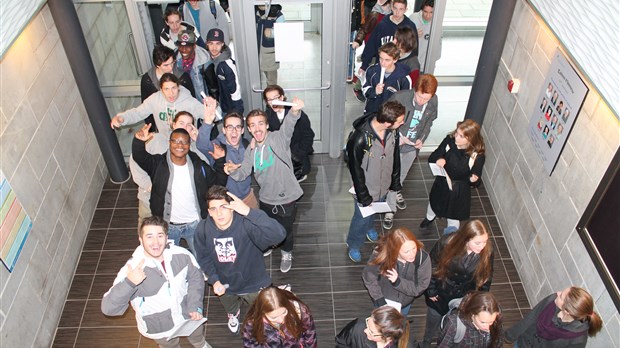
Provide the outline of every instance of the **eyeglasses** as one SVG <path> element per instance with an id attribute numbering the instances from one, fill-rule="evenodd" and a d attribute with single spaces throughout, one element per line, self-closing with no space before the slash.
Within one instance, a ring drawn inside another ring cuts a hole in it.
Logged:
<path id="1" fill-rule="evenodd" d="M 268 97 L 267 102 L 275 101 L 273 100 L 277 100 L 282 96 L 278 95 L 276 96 L 274 96 L 273 98 L 269 98 Z"/>
<path id="2" fill-rule="evenodd" d="M 227 131 L 231 131 L 236 130 L 238 132 L 242 130 L 243 129 L 243 125 L 228 125 L 224 127 Z"/>
<path id="3" fill-rule="evenodd" d="M 373 333 L 373 332 L 370 328 L 368 324 L 370 317 L 368 317 L 365 319 L 366 327 L 369 331 L 371 336 L 374 337 L 382 337 L 383 335 L 379 333 L 380 334 Z"/>
<path id="4" fill-rule="evenodd" d="M 170 143 L 172 143 L 178 145 L 189 145 L 190 143 L 190 141 L 189 140 L 179 139 L 170 139 Z"/>

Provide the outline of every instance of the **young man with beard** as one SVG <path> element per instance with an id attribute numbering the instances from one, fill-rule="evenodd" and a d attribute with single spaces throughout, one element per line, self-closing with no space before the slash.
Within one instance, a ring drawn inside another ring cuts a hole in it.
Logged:
<path id="1" fill-rule="evenodd" d="M 154 340 L 161 347 L 179 347 L 179 337 L 168 339 L 173 332 L 188 320 L 196 321 L 203 320 L 204 279 L 201 271 L 193 255 L 184 249 L 174 245 L 167 245 L 168 225 L 161 217 L 153 216 L 145 219 L 140 228 L 139 235 L 140 245 L 135 250 L 131 258 L 119 272 L 111 288 L 104 294 L 101 304 L 101 311 L 108 316 L 120 316 L 124 314 L 130 303 L 134 309 L 138 330 L 144 336 Z M 210 348 L 203 334 L 203 326 L 199 325 L 187 338 L 194 348 Z"/>
<path id="2" fill-rule="evenodd" d="M 243 102 L 241 98 L 241 90 L 235 62 L 231 57 L 231 51 L 225 43 L 223 31 L 217 28 L 209 30 L 206 38 L 208 51 L 213 64 L 217 78 L 218 90 L 218 100 L 223 113 L 237 112 L 243 115 L 244 109 Z"/>
<path id="3" fill-rule="evenodd" d="M 214 186 L 207 192 L 208 208 L 208 217 L 200 222 L 196 230 L 196 237 L 197 259 L 207 278 L 208 283 L 212 285 L 214 292 L 220 299 L 228 315 L 228 326 L 230 331 L 235 334 L 239 331 L 239 318 L 241 301 L 252 304 L 261 289 L 271 285 L 272 281 L 266 270 L 261 251 L 282 241 L 286 234 L 283 227 L 275 220 L 269 217 L 261 210 L 251 209 L 240 199 L 221 186 Z"/>
<path id="4" fill-rule="evenodd" d="M 217 163 L 215 171 L 196 154 L 189 150 L 191 139 L 189 133 L 181 128 L 173 130 L 170 136 L 168 153 L 152 155 L 145 150 L 145 142 L 153 136 L 148 134 L 149 125 L 145 125 L 135 136 L 132 146 L 132 155 L 137 164 L 148 173 L 152 183 L 150 206 L 153 215 L 162 216 L 170 225 L 170 236 L 177 246 L 181 238 L 185 239 L 191 251 L 195 254 L 194 239 L 194 232 L 201 218 L 206 218 L 206 191 L 215 184 L 226 184 L 226 175 L 222 172 L 223 158 Z"/>
<path id="5" fill-rule="evenodd" d="M 279 131 L 270 132 L 266 114 L 261 110 L 257 109 L 250 111 L 246 118 L 248 128 L 253 137 L 249 152 L 246 150 L 242 164 L 226 163 L 224 169 L 235 181 L 244 180 L 253 172 L 256 180 L 260 187 L 259 196 L 259 207 L 271 217 L 280 222 L 287 232 L 286 238 L 281 245 L 281 259 L 280 270 L 284 273 L 288 272 L 292 265 L 292 253 L 294 245 L 293 226 L 296 213 L 296 201 L 302 196 L 303 192 L 294 174 L 290 148 L 290 144 L 296 123 L 301 116 L 301 110 L 304 106 L 303 100 L 293 97 L 293 106 L 284 121 Z"/>
<path id="6" fill-rule="evenodd" d="M 243 116 L 238 113 L 234 112 L 226 115 L 223 120 L 223 126 L 222 130 L 223 134 L 219 134 L 216 139 L 212 141 L 210 135 L 214 126 L 212 122 L 206 121 L 200 128 L 196 144 L 199 151 L 207 156 L 208 161 L 212 166 L 214 163 L 214 156 L 223 152 L 226 162 L 241 164 L 243 161 L 245 152 L 249 145 L 249 141 L 243 137 L 244 129 L 243 121 Z M 245 180 L 237 181 L 229 177 L 226 184 L 226 188 L 234 195 L 241 198 L 245 204 L 254 209 L 258 209 L 258 202 L 251 186 L 251 178 L 249 175 Z"/>

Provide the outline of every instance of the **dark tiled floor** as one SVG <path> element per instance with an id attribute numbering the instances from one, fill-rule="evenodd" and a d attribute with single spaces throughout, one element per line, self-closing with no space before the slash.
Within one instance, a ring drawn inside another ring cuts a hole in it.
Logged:
<path id="1" fill-rule="evenodd" d="M 353 210 L 353 202 L 347 191 L 351 185 L 348 171 L 340 159 L 332 159 L 323 154 L 312 157 L 313 169 L 307 181 L 301 184 L 306 194 L 300 199 L 295 227 L 296 233 L 295 258 L 293 267 L 289 273 L 283 275 L 279 270 L 279 251 L 264 259 L 275 284 L 291 284 L 295 293 L 311 307 L 316 322 L 320 347 L 333 347 L 333 336 L 354 317 L 366 316 L 373 308 L 361 279 L 362 265 L 355 265 L 347 258 L 345 240 Z M 106 317 L 100 313 L 100 300 L 111 285 L 117 272 L 138 244 L 136 231 L 137 215 L 136 187 L 131 182 L 118 186 L 108 182 L 104 186 L 58 327 L 53 347 L 156 347 L 153 342 L 140 336 L 136 328 L 134 314 L 131 307 L 123 317 L 115 318 Z M 529 307 L 520 279 L 509 253 L 485 189 L 481 187 L 472 191 L 472 217 L 482 218 L 490 226 L 496 254 L 494 279 L 492 290 L 501 302 L 507 328 L 519 320 Z M 403 193 L 407 201 L 407 209 L 396 214 L 395 225 L 408 227 L 419 237 L 429 251 L 446 224 L 445 220 L 436 220 L 429 229 L 420 230 L 418 226 L 424 215 L 433 178 L 424 158 L 415 162 L 404 185 Z M 226 325 L 226 317 L 222 306 L 208 288 L 205 294 L 205 306 L 209 318 L 206 329 L 208 342 L 215 347 L 241 347 L 241 337 L 230 335 Z M 410 315 L 414 337 L 422 337 L 426 310 L 423 299 L 415 301 Z M 362 250 L 365 260 L 370 256 L 372 245 L 368 242 Z M 186 340 L 182 340 L 183 347 L 189 346 Z"/>

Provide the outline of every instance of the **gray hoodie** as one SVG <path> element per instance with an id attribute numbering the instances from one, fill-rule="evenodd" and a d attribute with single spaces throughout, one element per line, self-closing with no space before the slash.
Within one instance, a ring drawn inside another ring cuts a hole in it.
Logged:
<path id="1" fill-rule="evenodd" d="M 243 180 L 249 176 L 254 169 L 254 176 L 260 187 L 259 196 L 260 201 L 272 205 L 279 205 L 293 202 L 302 196 L 303 192 L 294 174 L 290 150 L 290 143 L 295 125 L 299 119 L 301 114 L 297 115 L 290 113 L 284 119 L 282 126 L 279 131 L 268 132 L 266 138 L 262 144 L 257 144 L 253 150 L 245 151 L 244 159 L 240 168 L 235 171 L 230 175 L 234 180 L 239 181 Z"/>
<path id="2" fill-rule="evenodd" d="M 172 120 L 176 114 L 181 111 L 186 111 L 192 114 L 195 119 L 203 118 L 204 110 L 203 104 L 193 97 L 189 91 L 184 86 L 179 86 L 179 94 L 175 102 L 168 102 L 161 91 L 150 96 L 141 104 L 120 114 L 124 119 L 122 125 L 129 125 L 137 123 L 152 114 L 154 117 L 157 128 L 160 132 L 166 129 L 170 129 L 170 125 Z"/>

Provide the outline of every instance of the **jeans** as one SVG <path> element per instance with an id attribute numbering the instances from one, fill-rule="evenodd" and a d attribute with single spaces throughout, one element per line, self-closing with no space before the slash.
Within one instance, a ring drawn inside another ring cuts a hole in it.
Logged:
<path id="1" fill-rule="evenodd" d="M 371 230 L 374 229 L 375 217 L 376 213 L 363 218 L 357 200 L 354 200 L 354 213 L 350 225 L 346 243 L 350 249 L 354 249 L 359 250 L 363 244 L 366 238 L 366 234 Z"/>
<path id="2" fill-rule="evenodd" d="M 185 240 L 187 243 L 191 252 L 195 255 L 194 240 L 194 234 L 199 220 L 185 224 L 175 225 L 171 223 L 169 225 L 168 238 L 174 241 L 175 245 L 179 245 L 181 238 Z"/>
<path id="3" fill-rule="evenodd" d="M 429 347 L 434 338 L 436 337 L 440 327 L 442 317 L 443 317 L 440 313 L 433 309 L 427 306 L 426 326 L 423 340 L 422 347 Z"/>
<path id="4" fill-rule="evenodd" d="M 259 201 L 260 209 L 264 211 L 270 217 L 278 221 L 286 230 L 286 237 L 280 246 L 282 251 L 289 253 L 292 252 L 294 245 L 293 224 L 296 216 L 297 209 L 295 201 L 281 205 L 272 205 Z"/>
<path id="5" fill-rule="evenodd" d="M 227 291 L 221 296 L 219 298 L 227 314 L 231 314 L 236 315 L 240 308 L 242 302 L 246 302 L 250 307 L 254 301 L 257 297 L 259 292 L 255 292 L 246 294 L 231 294 Z"/>
<path id="6" fill-rule="evenodd" d="M 400 179 L 401 185 L 403 184 L 406 178 L 411 167 L 417 156 L 418 151 L 410 151 L 412 152 L 400 153 L 401 169 Z"/>
<path id="7" fill-rule="evenodd" d="M 193 333 L 186 337 L 192 346 L 198 348 L 203 348 L 206 344 L 204 332 L 204 325 L 200 325 Z M 180 347 L 180 341 L 179 337 L 168 340 L 167 338 L 163 338 L 154 340 L 160 348 L 173 348 Z"/>

